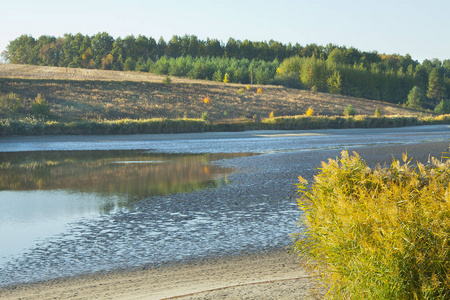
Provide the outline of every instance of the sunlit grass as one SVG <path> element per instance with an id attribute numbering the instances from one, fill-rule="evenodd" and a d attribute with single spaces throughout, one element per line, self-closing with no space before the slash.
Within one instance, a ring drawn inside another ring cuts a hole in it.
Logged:
<path id="1" fill-rule="evenodd" d="M 176 133 L 220 131 L 267 130 L 299 130 L 322 129 L 369 128 L 381 128 L 439 124 L 450 124 L 450 115 L 423 118 L 398 116 L 386 116 L 380 117 L 359 115 L 354 117 L 324 116 L 312 116 L 302 115 L 291 117 L 275 117 L 272 111 L 266 119 L 260 120 L 257 115 L 252 119 L 230 119 L 217 121 L 211 118 L 209 112 L 204 111 L 199 118 L 185 118 L 169 119 L 163 118 L 141 119 L 130 119 L 126 118 L 114 120 L 103 119 L 75 121 L 67 122 L 30 117 L 18 119 L 0 119 L 0 135 L 4 136 L 11 135 L 44 135 L 67 134 L 141 134 Z M 227 115 L 226 110 L 223 115 Z"/>

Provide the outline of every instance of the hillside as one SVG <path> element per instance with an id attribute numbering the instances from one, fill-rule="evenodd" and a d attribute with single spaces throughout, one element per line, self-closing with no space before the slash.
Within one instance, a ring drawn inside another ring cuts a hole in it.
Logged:
<path id="1" fill-rule="evenodd" d="M 160 118 L 200 118 L 205 111 L 213 122 L 266 118 L 273 111 L 275 116 L 288 116 L 304 114 L 309 107 L 313 108 L 316 114 L 332 116 L 342 115 L 345 107 L 352 105 L 358 114 L 373 115 L 377 107 L 383 115 L 415 116 L 419 112 L 388 103 L 344 96 L 312 92 L 276 86 L 266 86 L 231 84 L 210 81 L 171 77 L 171 83 L 163 83 L 165 77 L 148 73 L 95 70 L 6 64 L 0 66 L 0 92 L 4 94 L 12 92 L 18 94 L 24 103 L 24 107 L 30 106 L 37 94 L 41 94 L 50 104 L 52 118 L 63 121 L 108 119 L 112 120 L 126 118 L 137 119 Z M 207 103 L 203 100 L 207 97 L 211 100 Z"/>

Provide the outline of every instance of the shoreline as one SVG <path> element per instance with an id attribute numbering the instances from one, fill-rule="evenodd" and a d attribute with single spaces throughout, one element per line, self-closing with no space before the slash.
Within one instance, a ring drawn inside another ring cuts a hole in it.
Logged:
<path id="1" fill-rule="evenodd" d="M 169 266 L 144 269 L 101 272 L 90 275 L 84 275 L 0 288 L 0 299 L 89 299 L 93 298 L 126 299 L 209 299 L 225 298 L 232 299 L 246 297 L 252 299 L 261 297 L 270 299 L 276 295 L 276 299 L 292 299 L 298 297 L 302 299 L 315 299 L 309 290 L 314 290 L 314 278 L 310 276 L 300 267 L 296 254 L 290 254 L 283 250 L 277 250 L 262 253 L 211 258 L 200 261 L 175 264 Z"/>

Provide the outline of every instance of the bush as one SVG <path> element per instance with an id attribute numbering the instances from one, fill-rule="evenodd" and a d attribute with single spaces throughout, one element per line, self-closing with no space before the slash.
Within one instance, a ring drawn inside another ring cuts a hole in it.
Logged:
<path id="1" fill-rule="evenodd" d="M 10 93 L 6 95 L 0 95 L 0 108 L 5 111 L 16 111 L 20 104 L 20 100 L 18 95 L 14 93 Z"/>
<path id="2" fill-rule="evenodd" d="M 301 177 L 298 185 L 301 196 L 298 203 L 304 212 L 303 221 L 306 227 L 303 232 L 296 235 L 295 249 L 305 258 L 305 263 L 319 271 L 322 279 L 329 289 L 330 297 L 349 299 L 450 299 L 450 159 L 443 163 L 433 158 L 428 166 L 419 163 L 414 168 L 404 153 L 402 163 L 395 159 L 390 167 L 372 169 L 355 153 L 350 157 L 347 151 L 343 151 L 340 159 L 332 160 L 323 163 L 313 185 L 308 189 L 306 180 Z"/>
<path id="3" fill-rule="evenodd" d="M 162 82 L 165 84 L 171 84 L 172 82 L 172 81 L 171 77 L 167 75 L 163 80 Z"/>
<path id="4" fill-rule="evenodd" d="M 379 108 L 377 107 L 375 111 L 374 116 L 378 118 L 381 117 L 381 112 Z"/>
<path id="5" fill-rule="evenodd" d="M 34 116 L 42 117 L 46 117 L 50 115 L 50 105 L 44 97 L 39 94 L 38 94 L 33 103 L 31 107 L 31 114 Z"/>
<path id="6" fill-rule="evenodd" d="M 348 105 L 344 110 L 344 115 L 347 116 L 355 116 L 356 112 L 352 105 Z"/>
<path id="7" fill-rule="evenodd" d="M 313 108 L 311 107 L 309 107 L 305 114 L 307 116 L 313 116 L 314 114 L 315 113 Z"/>

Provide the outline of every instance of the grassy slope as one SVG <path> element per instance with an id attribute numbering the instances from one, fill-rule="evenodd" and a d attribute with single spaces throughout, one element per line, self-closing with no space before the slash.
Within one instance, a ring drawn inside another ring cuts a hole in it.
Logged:
<path id="1" fill-rule="evenodd" d="M 276 86 L 251 86 L 249 91 L 245 85 L 229 84 L 172 77 L 172 84 L 162 84 L 164 76 L 138 72 L 125 72 L 47 67 L 20 65 L 0 65 L 0 92 L 6 93 L 14 92 L 31 102 L 39 92 L 51 103 L 51 114 L 60 121 L 108 119 L 112 120 L 124 118 L 138 119 L 157 118 L 200 118 L 203 112 L 208 112 L 209 118 L 215 121 L 222 121 L 251 119 L 255 116 L 266 118 L 272 110 L 276 116 L 303 115 L 310 106 L 315 112 L 321 115 L 342 115 L 344 108 L 351 104 L 359 114 L 373 115 L 378 106 L 383 115 L 394 115 L 411 116 L 418 115 L 418 112 L 387 103 L 343 96 L 292 89 Z M 204 104 L 203 99 L 208 96 L 211 100 L 210 104 Z M 262 88 L 263 93 L 257 93 L 257 88 Z"/>

